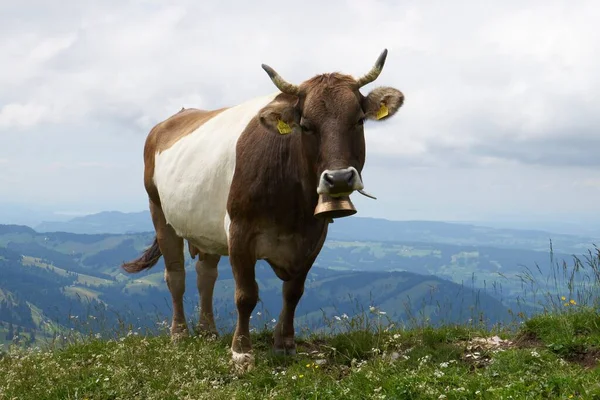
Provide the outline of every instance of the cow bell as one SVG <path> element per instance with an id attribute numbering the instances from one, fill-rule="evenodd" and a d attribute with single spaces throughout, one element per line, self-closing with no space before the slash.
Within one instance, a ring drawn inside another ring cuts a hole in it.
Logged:
<path id="1" fill-rule="evenodd" d="M 333 219 L 350 216 L 357 213 L 356 209 L 348 196 L 333 197 L 320 193 L 317 205 L 314 212 L 314 216 L 320 218 L 332 220 Z"/>

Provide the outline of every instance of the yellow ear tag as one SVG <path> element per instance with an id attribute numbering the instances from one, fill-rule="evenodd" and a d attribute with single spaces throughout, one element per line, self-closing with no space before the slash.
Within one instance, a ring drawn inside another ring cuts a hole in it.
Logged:
<path id="1" fill-rule="evenodd" d="M 277 126 L 278 130 L 281 135 L 285 135 L 291 133 L 292 131 L 291 127 L 288 124 L 281 120 L 278 120 L 278 122 Z"/>
<path id="2" fill-rule="evenodd" d="M 389 112 L 388 107 L 383 103 L 381 103 L 381 106 L 376 115 L 377 120 L 381 119 L 387 116 Z"/>

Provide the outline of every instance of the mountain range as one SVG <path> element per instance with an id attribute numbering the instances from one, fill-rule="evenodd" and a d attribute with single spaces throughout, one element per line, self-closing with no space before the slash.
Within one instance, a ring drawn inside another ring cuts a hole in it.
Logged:
<path id="1" fill-rule="evenodd" d="M 555 249 L 570 252 L 578 252 L 589 248 L 591 243 L 600 242 L 600 236 L 588 236 L 557 233 L 539 230 L 496 228 L 472 224 L 429 221 L 397 221 L 375 218 L 354 217 L 336 220 L 330 227 L 328 239 L 339 240 L 374 241 L 405 241 L 429 243 L 441 243 L 463 245 L 481 245 L 505 248 L 522 248 L 547 252 L 550 239 Z M 120 234 L 146 232 L 153 232 L 153 227 L 149 211 L 126 213 L 116 211 L 108 211 L 74 218 L 66 221 L 43 222 L 33 227 L 39 232 L 65 232 L 83 234 Z"/>
<path id="2" fill-rule="evenodd" d="M 549 245 L 552 239 L 554 258 L 568 260 L 574 254 L 582 254 L 596 242 L 595 238 L 535 231 L 490 228 L 467 224 L 420 221 L 391 221 L 379 219 L 353 217 L 337 220 L 331 225 L 329 237 L 308 278 L 305 294 L 298 308 L 298 325 L 315 329 L 328 329 L 327 319 L 344 314 L 351 315 L 372 305 L 384 311 L 386 316 L 404 323 L 417 316 L 435 323 L 485 319 L 488 324 L 508 322 L 509 311 L 519 308 L 530 311 L 535 307 L 533 300 L 524 298 L 522 276 L 523 270 L 539 268 L 541 274 L 550 270 Z M 129 323 L 140 328 L 154 329 L 170 316 L 170 297 L 163 279 L 164 264 L 162 260 L 151 270 L 135 275 L 125 275 L 120 268 L 120 264 L 137 256 L 152 241 L 153 233 L 148 213 L 103 212 L 62 222 L 40 224 L 35 229 L 20 225 L 0 225 L 0 340 L 11 340 L 16 336 L 47 338 L 70 329 L 102 329 L 109 331 L 117 324 Z M 281 304 L 281 283 L 266 263 L 258 261 L 257 272 L 261 301 L 253 318 L 255 326 L 266 324 L 278 315 Z M 220 329 L 231 329 L 235 319 L 233 300 L 234 283 L 227 257 L 222 257 L 214 300 Z M 186 305 L 188 315 L 194 319 L 197 300 L 193 260 L 186 256 Z"/>

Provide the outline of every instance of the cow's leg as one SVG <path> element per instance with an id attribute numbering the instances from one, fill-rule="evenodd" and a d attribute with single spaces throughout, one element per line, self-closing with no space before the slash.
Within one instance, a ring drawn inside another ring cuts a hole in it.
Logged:
<path id="1" fill-rule="evenodd" d="M 292 355 L 296 353 L 296 347 L 294 337 L 294 317 L 296 308 L 303 294 L 305 282 L 308 271 L 290 280 L 283 283 L 283 306 L 277 323 L 275 327 L 274 336 L 274 351 L 281 354 Z"/>
<path id="2" fill-rule="evenodd" d="M 185 280 L 184 257 L 183 239 L 177 235 L 172 227 L 167 224 L 163 211 L 158 205 L 150 201 L 150 209 L 154 226 L 156 231 L 158 244 L 164 259 L 165 265 L 165 279 L 172 298 L 173 311 L 171 329 L 171 336 L 174 341 L 188 335 L 188 331 L 185 319 L 183 301 L 183 297 L 185 289 Z"/>
<path id="3" fill-rule="evenodd" d="M 200 298 L 199 327 L 201 331 L 218 334 L 213 313 L 213 293 L 215 284 L 218 277 L 218 271 L 217 266 L 220 259 L 220 255 L 206 254 L 200 253 L 198 261 L 196 262 L 197 282 L 197 286 Z"/>
<path id="4" fill-rule="evenodd" d="M 255 279 L 255 266 L 256 260 L 251 252 L 247 250 L 247 242 L 240 240 L 230 240 L 230 261 L 235 282 L 235 302 L 238 314 L 236 329 L 233 338 L 231 347 L 232 353 L 232 359 L 236 367 L 241 371 L 245 371 L 251 369 L 254 365 L 254 357 L 251 351 L 252 347 L 250 336 L 250 317 L 258 301 L 259 290 L 258 285 Z"/>
<path id="5" fill-rule="evenodd" d="M 276 353 L 281 353 L 289 355 L 293 355 L 296 351 L 294 325 L 294 320 L 296 308 L 304 292 L 306 278 L 315 261 L 318 256 L 325 241 L 327 233 L 327 226 L 325 226 L 317 243 L 312 253 L 305 262 L 304 269 L 291 279 L 284 282 L 282 291 L 283 297 L 283 305 L 274 333 L 274 349 Z"/>

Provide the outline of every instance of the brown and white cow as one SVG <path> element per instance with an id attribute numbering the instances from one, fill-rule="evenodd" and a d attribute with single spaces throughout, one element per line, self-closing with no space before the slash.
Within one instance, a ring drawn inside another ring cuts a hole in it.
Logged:
<path id="1" fill-rule="evenodd" d="M 305 278 L 325 242 L 329 220 L 313 216 L 319 194 L 332 195 L 363 190 L 361 174 L 365 160 L 364 120 L 382 121 L 392 117 L 404 103 L 404 95 L 393 87 L 377 87 L 365 97 L 360 91 L 361 87 L 375 80 L 382 70 L 387 54 L 384 49 L 371 70 L 359 79 L 339 73 L 320 74 L 296 86 L 287 82 L 268 65 L 262 66 L 279 91 L 263 97 L 255 98 L 233 107 L 214 110 L 183 109 L 154 127 L 148 135 L 144 150 L 144 182 L 156 235 L 154 242 L 139 258 L 122 266 L 130 274 L 151 268 L 162 255 L 166 264 L 165 279 L 172 297 L 173 309 L 171 334 L 174 339 L 188 334 L 182 299 L 185 291 L 184 239 L 188 241 L 191 256 L 199 255 L 196 267 L 198 288 L 200 296 L 200 328 L 216 333 L 213 315 L 213 291 L 217 275 L 217 264 L 222 256 L 229 256 L 235 281 L 235 303 L 238 311 L 237 324 L 231 347 L 233 361 L 244 370 L 254 364 L 249 329 L 250 317 L 257 303 L 259 294 L 255 276 L 255 264 L 258 259 L 266 260 L 283 283 L 283 307 L 274 332 L 274 349 L 290 355 L 295 352 L 294 329 L 294 312 L 304 290 Z"/>

